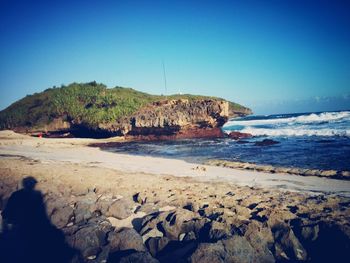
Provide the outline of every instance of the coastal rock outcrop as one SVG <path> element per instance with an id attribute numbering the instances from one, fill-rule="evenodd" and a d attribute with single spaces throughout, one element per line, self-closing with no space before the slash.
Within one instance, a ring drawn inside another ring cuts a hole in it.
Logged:
<path id="1" fill-rule="evenodd" d="M 93 137 L 98 138 L 116 136 L 127 136 L 140 139 L 163 139 L 205 137 L 223 137 L 224 135 L 220 128 L 230 117 L 244 116 L 252 113 L 250 109 L 240 105 L 220 98 L 194 95 L 180 95 L 160 96 L 147 94 L 128 88 L 117 87 L 109 89 L 104 85 L 93 82 L 88 83 L 73 83 L 67 86 L 48 89 L 43 92 L 27 96 L 11 105 L 0 113 L 0 129 L 9 129 L 38 136 L 55 137 Z"/>
<path id="2" fill-rule="evenodd" d="M 222 100 L 207 99 L 203 100 L 194 100 L 190 101 L 186 99 L 179 99 L 177 100 L 168 100 L 156 102 L 151 105 L 145 107 L 129 117 L 118 120 L 114 123 L 104 124 L 99 124 L 99 129 L 107 131 L 111 133 L 126 135 L 132 137 L 141 139 L 154 138 L 181 138 L 204 137 L 223 137 L 224 135 L 220 128 L 230 117 L 238 116 L 238 112 L 234 113 L 230 111 L 230 107 L 229 102 Z"/>
<path id="3" fill-rule="evenodd" d="M 269 146 L 274 145 L 280 143 L 277 141 L 275 141 L 271 139 L 263 139 L 265 140 L 255 142 L 255 146 Z"/>
<path id="4" fill-rule="evenodd" d="M 235 131 L 231 132 L 230 132 L 228 136 L 233 139 L 236 140 L 244 139 L 253 137 L 254 136 L 248 133 L 244 133 Z"/>
<path id="5" fill-rule="evenodd" d="M 350 172 L 348 171 L 324 170 L 314 169 L 300 168 L 272 166 L 270 165 L 263 165 L 246 162 L 238 162 L 222 160 L 213 159 L 206 161 L 206 165 L 220 166 L 229 168 L 236 169 L 252 170 L 262 172 L 277 173 L 292 174 L 304 176 L 314 176 L 330 178 L 339 179 L 350 180 Z"/>

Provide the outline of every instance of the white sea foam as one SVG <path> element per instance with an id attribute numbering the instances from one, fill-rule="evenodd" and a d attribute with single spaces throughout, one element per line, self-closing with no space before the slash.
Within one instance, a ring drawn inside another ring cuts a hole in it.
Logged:
<path id="1" fill-rule="evenodd" d="M 349 111 L 346 111 L 342 112 L 328 112 L 317 114 L 311 113 L 313 114 L 306 115 L 302 115 L 298 117 L 296 117 L 294 121 L 297 122 L 305 123 L 312 122 L 326 122 L 342 120 L 350 120 L 350 113 Z"/>
<path id="2" fill-rule="evenodd" d="M 336 129 L 304 129 L 292 128 L 270 129 L 266 129 L 250 127 L 247 127 L 242 130 L 239 132 L 247 133 L 251 134 L 255 136 L 345 136 L 350 137 L 350 129 L 346 130 Z"/>
<path id="3" fill-rule="evenodd" d="M 234 130 L 239 130 L 240 132 L 249 133 L 256 136 L 345 136 L 350 137 L 350 111 L 343 111 L 341 112 L 332 112 L 314 113 L 297 116 L 288 116 L 276 118 L 276 116 L 271 116 L 271 119 L 255 120 L 254 119 L 250 120 L 233 120 L 229 122 L 224 126 L 224 130 L 228 133 Z"/>
<path id="4" fill-rule="evenodd" d="M 294 118 L 281 118 L 277 119 L 272 119 L 254 120 L 234 120 L 230 121 L 225 124 L 225 127 L 236 125 L 244 126 L 267 125 L 272 124 L 287 123 L 292 122 Z"/>
<path id="5" fill-rule="evenodd" d="M 236 125 L 245 126 L 268 125 L 275 125 L 284 124 L 288 123 L 289 125 L 307 123 L 331 122 L 340 121 L 350 121 L 350 111 L 343 111 L 341 112 L 326 112 L 317 114 L 313 113 L 296 117 L 289 117 L 272 119 L 254 120 L 232 120 L 225 124 L 225 127 Z"/>

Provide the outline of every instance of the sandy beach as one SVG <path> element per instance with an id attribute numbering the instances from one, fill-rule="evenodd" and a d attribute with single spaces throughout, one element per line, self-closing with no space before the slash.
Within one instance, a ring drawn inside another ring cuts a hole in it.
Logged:
<path id="1" fill-rule="evenodd" d="M 306 192 L 313 193 L 326 193 L 346 196 L 350 196 L 350 181 L 321 178 L 313 176 L 304 177 L 295 175 L 276 173 L 271 173 L 239 170 L 191 163 L 181 160 L 141 156 L 135 156 L 124 154 L 108 152 L 95 147 L 88 147 L 89 144 L 96 143 L 123 141 L 121 138 L 103 139 L 98 140 L 94 139 L 58 139 L 36 138 L 4 131 L 0 134 L 0 154 L 4 157 L 9 156 L 16 156 L 34 160 L 40 163 L 51 163 L 78 164 L 89 167 L 94 167 L 107 168 L 126 173 L 142 173 L 156 175 L 168 175 L 176 177 L 187 177 L 202 182 L 226 182 L 241 186 L 258 187 L 273 189 Z M 155 176 L 154 180 L 159 179 Z"/>
<path id="2" fill-rule="evenodd" d="M 111 255 L 118 255 L 118 260 L 124 258 L 117 253 L 131 248 L 134 252 L 125 256 L 131 262 L 142 262 L 135 260 L 140 257 L 150 257 L 146 262 L 177 262 L 183 260 L 191 262 L 210 262 L 217 255 L 226 260 L 214 262 L 271 262 L 289 260 L 304 260 L 317 262 L 324 254 L 315 253 L 326 246 L 331 253 L 333 248 L 338 254 L 331 257 L 340 258 L 349 253 L 345 248 L 349 243 L 350 195 L 350 181 L 316 177 L 312 176 L 304 177 L 295 175 L 247 171 L 190 163 L 180 160 L 127 155 L 104 151 L 96 147 L 88 147 L 90 143 L 123 141 L 114 137 L 108 140 L 80 139 L 54 139 L 36 138 L 18 134 L 11 131 L 0 131 L 0 183 L 1 209 L 3 210 L 10 195 L 20 188 L 20 183 L 24 177 L 32 176 L 38 181 L 37 188 L 43 195 L 47 209 L 47 214 L 53 224 L 64 233 L 68 244 L 79 251 L 80 262 L 120 262 L 111 260 Z M 127 244 L 121 245 L 117 233 L 124 233 L 135 238 Z M 226 242 L 237 242 L 235 247 L 244 246 L 247 251 L 241 254 L 231 250 Z M 103 243 L 95 240 L 94 233 L 96 229 L 103 232 L 109 242 Z M 90 241 L 82 242 L 78 235 L 83 231 Z M 327 246 L 324 240 L 332 241 Z"/>

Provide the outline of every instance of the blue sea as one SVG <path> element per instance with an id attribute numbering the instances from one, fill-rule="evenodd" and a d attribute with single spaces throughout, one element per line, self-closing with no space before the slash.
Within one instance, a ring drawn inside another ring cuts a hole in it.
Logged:
<path id="1" fill-rule="evenodd" d="M 166 141 L 138 142 L 123 143 L 107 150 L 138 155 L 146 155 L 182 159 L 192 162 L 202 163 L 209 159 L 218 159 L 232 161 L 248 162 L 257 164 L 278 166 L 328 170 L 350 171 L 350 111 L 342 111 L 338 112 L 326 112 L 285 114 L 258 116 L 250 116 L 228 120 L 222 130 L 227 133 L 234 131 L 253 134 L 253 137 L 236 141 L 230 138 L 214 139 L 197 139 Z M 279 143 L 267 146 L 257 146 L 255 142 L 270 139 Z"/>

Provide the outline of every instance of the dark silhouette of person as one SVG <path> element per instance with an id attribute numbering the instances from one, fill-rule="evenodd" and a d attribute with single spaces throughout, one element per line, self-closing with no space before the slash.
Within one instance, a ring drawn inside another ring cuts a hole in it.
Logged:
<path id="1" fill-rule="evenodd" d="M 66 244 L 63 232 L 52 225 L 46 213 L 46 208 L 43 201 L 43 197 L 40 191 L 35 190 L 35 186 L 37 182 L 35 178 L 31 177 L 27 177 L 22 180 L 23 189 L 14 192 L 10 197 L 5 208 L 2 213 L 3 223 L 3 232 L 0 238 L 0 262 L 8 263 L 27 262 L 39 263 L 48 262 L 63 263 L 71 261 L 75 254 L 75 250 L 70 247 Z"/>

